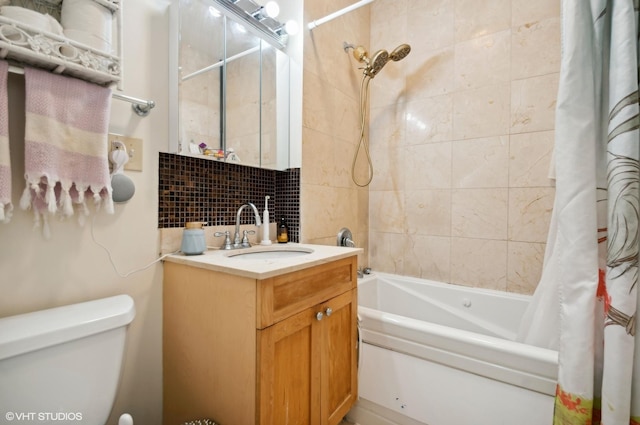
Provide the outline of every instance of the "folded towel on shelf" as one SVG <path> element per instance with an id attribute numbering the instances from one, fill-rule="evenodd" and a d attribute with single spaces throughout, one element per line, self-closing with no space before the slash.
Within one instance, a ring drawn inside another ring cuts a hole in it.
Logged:
<path id="1" fill-rule="evenodd" d="M 13 208 L 11 196 L 12 188 L 9 141 L 8 122 L 8 102 L 7 91 L 8 63 L 5 61 L 0 61 L 0 222 L 8 223 L 11 217 Z"/>
<path id="2" fill-rule="evenodd" d="M 31 68 L 25 68 L 25 105 L 26 113 L 25 136 L 25 172 L 26 186 L 20 201 L 21 209 L 33 209 L 37 226 L 42 223 L 45 237 L 49 237 L 48 216 L 56 214 L 64 218 L 74 214 L 74 205 L 80 208 L 79 220 L 81 224 L 89 213 L 86 202 L 87 197 L 92 198 L 97 208 L 102 208 L 108 213 L 113 213 L 113 204 L 107 154 L 107 139 L 111 97 L 111 90 L 88 82 Z"/>

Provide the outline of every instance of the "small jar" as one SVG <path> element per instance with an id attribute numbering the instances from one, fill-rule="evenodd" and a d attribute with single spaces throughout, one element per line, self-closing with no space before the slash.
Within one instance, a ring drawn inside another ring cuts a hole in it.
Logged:
<path id="1" fill-rule="evenodd" d="M 286 221 L 284 217 L 282 217 L 278 226 L 277 231 L 277 242 L 280 243 L 288 243 L 289 241 L 289 230 Z"/>
<path id="2" fill-rule="evenodd" d="M 206 249 L 205 233 L 203 227 L 205 223 L 201 222 L 187 222 L 183 231 L 181 250 L 185 255 L 198 255 L 203 253 Z"/>

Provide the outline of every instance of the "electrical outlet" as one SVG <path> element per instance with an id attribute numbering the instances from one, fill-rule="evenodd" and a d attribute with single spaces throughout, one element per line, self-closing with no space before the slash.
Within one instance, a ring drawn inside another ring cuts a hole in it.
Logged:
<path id="1" fill-rule="evenodd" d="M 137 138 L 127 137 L 110 133 L 108 135 L 108 153 L 115 149 L 113 142 L 117 140 L 123 142 L 126 148 L 129 158 L 128 162 L 125 164 L 124 169 L 130 171 L 142 171 L 143 155 L 143 140 Z M 111 162 L 109 167 L 112 167 Z"/>

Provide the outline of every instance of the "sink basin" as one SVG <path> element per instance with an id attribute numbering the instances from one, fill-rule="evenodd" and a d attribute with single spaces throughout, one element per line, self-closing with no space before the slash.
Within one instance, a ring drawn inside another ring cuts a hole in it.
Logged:
<path id="1" fill-rule="evenodd" d="M 310 254 L 314 251 L 308 248 L 286 247 L 278 247 L 266 248 L 258 247 L 256 248 L 250 248 L 246 250 L 228 253 L 226 256 L 230 258 L 252 260 L 271 260 L 292 258 Z"/>

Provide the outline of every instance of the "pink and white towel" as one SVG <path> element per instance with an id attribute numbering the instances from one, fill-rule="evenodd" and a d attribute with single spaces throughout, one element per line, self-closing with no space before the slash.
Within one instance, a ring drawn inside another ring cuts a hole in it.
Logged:
<path id="1" fill-rule="evenodd" d="M 102 208 L 109 213 L 113 213 L 113 204 L 107 154 L 107 138 L 111 96 L 111 89 L 76 79 L 30 68 L 25 68 L 26 101 L 25 152 L 25 170 L 26 186 L 20 201 L 21 209 L 33 208 L 37 225 L 43 223 L 45 237 L 49 236 L 48 217 L 52 215 L 67 217 L 74 215 L 74 210 L 79 209 L 80 224 L 89 213 L 86 202 L 87 197 L 92 198 L 97 208 Z"/>
<path id="2" fill-rule="evenodd" d="M 13 208 L 11 196 L 12 192 L 12 188 L 9 139 L 8 124 L 8 102 L 7 91 L 8 63 L 5 61 L 0 61 L 0 222 L 8 223 L 11 217 Z"/>

